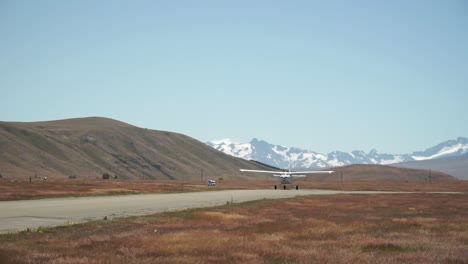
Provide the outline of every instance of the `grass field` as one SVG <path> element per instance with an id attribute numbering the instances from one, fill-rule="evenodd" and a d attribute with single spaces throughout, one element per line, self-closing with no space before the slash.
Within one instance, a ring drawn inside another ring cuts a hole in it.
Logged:
<path id="1" fill-rule="evenodd" d="M 282 200 L 266 200 L 211 208 L 159 214 L 151 216 L 104 220 L 82 224 L 0 236 L 0 263 L 193 263 L 468 263 L 468 194 L 404 194 L 392 195 L 382 194 L 378 195 L 349 195 L 313 196 Z"/>
<path id="2" fill-rule="evenodd" d="M 278 182 L 274 180 L 244 181 L 220 181 L 216 187 L 208 187 L 205 181 L 193 181 L 129 180 L 90 180 L 86 181 L 76 180 L 50 180 L 46 181 L 40 180 L 11 182 L 13 181 L 0 180 L 0 201 L 59 197 L 82 196 L 115 195 L 145 193 L 165 193 L 233 189 L 272 189 Z M 305 181 L 296 181 L 300 188 L 309 189 L 359 190 L 403 191 L 449 191 L 468 192 L 468 181 L 442 181 L 432 182 L 422 181 L 418 182 L 412 181 L 408 182 L 402 181 L 383 181 L 349 182 L 315 181 L 307 180 Z"/>

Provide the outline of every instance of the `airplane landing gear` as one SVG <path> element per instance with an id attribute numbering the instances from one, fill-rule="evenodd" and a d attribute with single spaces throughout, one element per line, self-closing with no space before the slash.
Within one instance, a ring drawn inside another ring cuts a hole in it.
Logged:
<path id="1" fill-rule="evenodd" d="M 300 189 L 299 188 L 298 184 L 297 186 L 296 184 L 296 190 Z"/>
<path id="2" fill-rule="evenodd" d="M 276 186 L 275 184 L 274 189 L 277 190 L 277 185 Z"/>
<path id="3" fill-rule="evenodd" d="M 284 190 L 286 190 L 286 185 L 282 186 L 284 187 Z"/>

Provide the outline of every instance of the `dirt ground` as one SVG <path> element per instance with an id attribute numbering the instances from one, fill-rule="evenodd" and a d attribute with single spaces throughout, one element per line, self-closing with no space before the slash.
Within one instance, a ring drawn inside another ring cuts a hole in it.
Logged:
<path id="1" fill-rule="evenodd" d="M 18 181 L 5 180 L 0 179 L 0 201 L 60 197 L 94 196 L 105 195 L 115 195 L 145 193 L 167 193 L 197 191 L 236 189 L 272 189 L 274 185 L 279 185 L 275 179 L 269 180 L 247 181 L 217 181 L 217 186 L 213 187 L 208 187 L 205 181 L 181 181 L 133 180 L 74 180 L 70 179 L 64 180 L 45 180 L 33 179 L 30 183 L 28 180 Z M 303 180 L 294 182 L 302 189 L 322 189 L 345 190 L 368 190 L 391 191 L 449 191 L 468 192 L 468 181 L 435 181 L 431 182 L 425 181 L 416 182 L 394 181 L 341 182 Z M 294 188 L 294 186 L 288 186 L 288 188 Z"/>
<path id="2" fill-rule="evenodd" d="M 280 200 L 264 200 L 204 209 L 195 209 L 147 216 L 98 221 L 49 229 L 27 230 L 14 234 L 0 235 L 0 263 L 193 263 L 448 263 L 468 263 L 468 194 L 395 194 L 357 195 L 341 194 L 326 196 L 311 196 Z"/>

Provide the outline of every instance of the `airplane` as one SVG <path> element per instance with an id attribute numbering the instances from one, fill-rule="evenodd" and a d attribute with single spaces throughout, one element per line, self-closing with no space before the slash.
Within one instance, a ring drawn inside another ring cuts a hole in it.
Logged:
<path id="1" fill-rule="evenodd" d="M 326 173 L 330 174 L 335 172 L 333 171 L 292 171 L 289 167 L 289 171 L 272 171 L 256 170 L 252 170 L 240 169 L 241 172 L 249 172 L 264 173 L 275 174 L 272 176 L 276 177 L 280 177 L 280 184 L 284 184 L 283 185 L 284 190 L 286 190 L 286 185 L 289 184 L 293 184 L 293 178 L 303 178 L 307 176 L 303 174 L 321 174 Z M 300 189 L 298 185 L 295 186 L 296 190 Z M 279 187 L 276 185 L 274 186 L 275 190 Z"/>

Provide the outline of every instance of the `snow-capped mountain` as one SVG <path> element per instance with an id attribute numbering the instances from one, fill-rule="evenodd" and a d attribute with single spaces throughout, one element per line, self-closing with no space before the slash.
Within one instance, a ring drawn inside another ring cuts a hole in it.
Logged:
<path id="1" fill-rule="evenodd" d="M 453 140 L 448 140 L 424 151 L 414 152 L 411 156 L 416 160 L 422 160 L 435 159 L 445 157 L 453 157 L 462 155 L 468 152 L 468 138 L 460 137 Z"/>
<path id="2" fill-rule="evenodd" d="M 445 157 L 450 157 L 462 155 L 468 153 L 468 138 L 460 137 L 453 140 L 449 140 L 441 143 L 424 151 L 419 151 L 408 154 L 381 154 L 375 149 L 370 151 L 369 153 L 359 150 L 352 151 L 351 153 L 336 151 L 326 154 L 318 153 L 313 151 L 279 145 L 274 145 L 255 138 L 248 143 L 237 143 L 229 139 L 217 140 L 206 142 L 206 144 L 218 150 L 230 155 L 245 159 L 254 160 L 280 168 L 287 168 L 291 162 L 291 168 L 310 168 L 314 169 L 321 168 L 341 166 L 352 164 L 380 164 L 384 165 L 412 161 L 433 159 Z"/>

